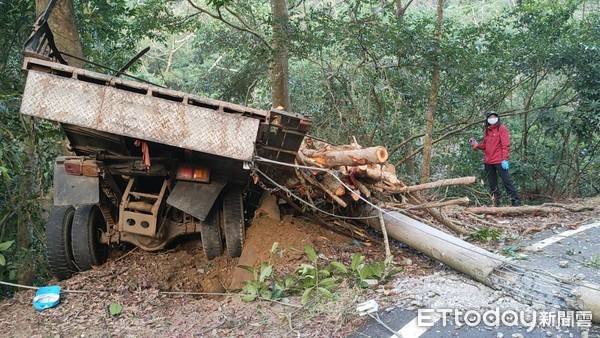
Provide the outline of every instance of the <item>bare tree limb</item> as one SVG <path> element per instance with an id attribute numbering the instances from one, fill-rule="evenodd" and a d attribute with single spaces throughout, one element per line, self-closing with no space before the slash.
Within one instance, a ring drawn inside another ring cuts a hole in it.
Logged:
<path id="1" fill-rule="evenodd" d="M 267 48 L 272 52 L 273 49 L 270 43 L 262 36 L 257 32 L 251 29 L 239 16 L 232 11 L 225 7 L 225 10 L 236 18 L 240 22 L 242 26 L 237 25 L 229 21 L 222 16 L 221 9 L 217 10 L 217 14 L 213 13 L 208 10 L 201 7 L 193 2 L 193 0 L 188 0 L 188 3 L 194 8 L 200 12 L 208 15 L 213 18 L 218 20 L 237 30 L 248 33 L 254 36 Z"/>

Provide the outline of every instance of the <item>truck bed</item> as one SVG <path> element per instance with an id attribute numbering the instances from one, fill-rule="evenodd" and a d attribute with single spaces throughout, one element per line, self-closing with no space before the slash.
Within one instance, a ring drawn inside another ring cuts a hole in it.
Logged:
<path id="1" fill-rule="evenodd" d="M 60 64 L 26 57 L 24 68 L 28 73 L 20 113 L 59 122 L 70 127 L 66 129 L 80 131 L 88 129 L 103 132 L 95 134 L 87 130 L 94 140 L 105 138 L 104 133 L 124 136 L 239 160 L 251 161 L 259 132 L 259 124 L 266 119 L 268 112 L 224 102 L 200 97 L 143 83 L 131 81 Z M 118 144 L 118 140 L 112 140 L 113 145 Z"/>

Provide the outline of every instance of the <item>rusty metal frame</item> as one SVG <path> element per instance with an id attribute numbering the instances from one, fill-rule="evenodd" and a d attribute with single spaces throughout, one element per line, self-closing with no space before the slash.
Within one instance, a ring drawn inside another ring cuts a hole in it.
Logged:
<path id="1" fill-rule="evenodd" d="M 39 60 L 27 58 L 23 66 L 29 72 L 21 106 L 22 114 L 46 119 L 100 131 L 173 146 L 244 161 L 250 161 L 254 154 L 254 147 L 258 134 L 260 122 L 266 118 L 267 112 L 225 102 L 204 98 L 189 94 L 92 72 L 77 68 Z"/>
<path id="2" fill-rule="evenodd" d="M 136 178 L 131 178 L 128 183 L 119 207 L 119 218 L 118 227 L 119 231 L 133 233 L 151 237 L 159 237 L 157 230 L 157 226 L 159 221 L 161 208 L 163 204 L 168 184 L 168 179 L 164 179 L 161 189 L 158 195 L 132 191 Z M 155 202 L 146 202 L 140 203 L 130 199 L 135 198 L 142 200 L 152 200 Z M 141 226 L 145 221 L 148 226 Z M 128 224 L 131 220 L 132 224 Z"/>

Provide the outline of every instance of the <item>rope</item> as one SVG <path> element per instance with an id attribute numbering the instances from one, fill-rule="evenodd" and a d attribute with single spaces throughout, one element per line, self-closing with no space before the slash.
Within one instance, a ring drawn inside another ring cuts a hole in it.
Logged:
<path id="1" fill-rule="evenodd" d="M 465 250 L 482 255 L 496 262 L 500 263 L 505 269 L 508 264 L 539 276 L 545 276 L 561 283 L 584 287 L 600 292 L 600 286 L 585 284 L 573 281 L 569 281 L 545 271 L 537 271 L 525 266 L 496 257 L 487 251 L 476 251 L 468 247 L 464 247 Z M 255 161 L 296 168 L 324 172 L 334 177 L 340 183 L 352 193 L 356 194 L 360 199 L 373 208 L 390 217 L 399 221 L 402 221 L 391 212 L 376 205 L 357 194 L 336 175 L 333 170 L 329 169 L 281 162 L 256 156 L 254 159 Z M 320 211 L 320 209 L 307 202 L 301 198 L 291 193 L 288 188 L 280 185 L 261 171 L 256 169 L 271 182 L 304 203 Z M 349 217 L 337 215 L 325 212 L 326 214 L 341 218 L 352 219 L 367 219 L 376 218 L 379 216 L 363 217 Z M 427 233 L 429 235 L 448 243 L 453 244 L 445 238 L 436 235 Z M 511 294 L 516 292 L 510 288 L 503 287 Z M 424 233 L 422 229 L 415 229 Z M 503 278 L 498 276 L 497 280 Z"/>
<path id="2" fill-rule="evenodd" d="M 0 281 L 0 284 L 20 288 L 37 290 L 41 287 L 22 285 L 23 284 L 9 283 L 11 282 Z M 64 289 L 66 290 L 61 290 L 61 292 L 66 293 L 93 293 L 96 291 L 78 290 L 72 290 Z"/>
<path id="3" fill-rule="evenodd" d="M 159 291 L 160 294 L 171 295 L 196 295 L 223 296 L 243 296 L 246 294 L 236 293 L 221 293 L 199 292 L 192 292 L 180 291 L 176 292 L 166 291 Z M 94 293 L 111 293 L 111 291 L 101 291 L 79 290 L 75 290 L 61 289 L 60 293 L 87 293 L 85 294 Z M 302 308 L 302 306 L 297 304 L 282 302 L 277 300 L 265 298 L 260 296 L 256 299 L 272 302 L 291 307 L 298 308 Z M 23 285 L 21 284 L 0 281 L 0 284 L 20 288 L 37 290 L 41 287 Z"/>

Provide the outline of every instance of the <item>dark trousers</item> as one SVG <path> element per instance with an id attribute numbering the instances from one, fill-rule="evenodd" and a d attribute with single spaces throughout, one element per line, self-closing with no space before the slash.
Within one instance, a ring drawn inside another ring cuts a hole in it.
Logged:
<path id="1" fill-rule="evenodd" d="M 502 169 L 501 164 L 484 164 L 490 189 L 494 197 L 494 205 L 500 205 L 500 199 L 502 194 L 498 188 L 498 181 L 497 177 L 500 176 L 504 184 L 507 193 L 511 199 L 512 205 L 520 205 L 521 203 L 518 193 L 510 177 L 509 171 Z"/>

